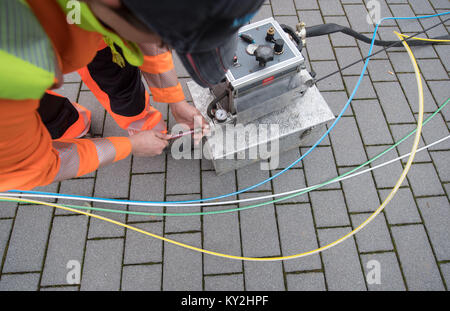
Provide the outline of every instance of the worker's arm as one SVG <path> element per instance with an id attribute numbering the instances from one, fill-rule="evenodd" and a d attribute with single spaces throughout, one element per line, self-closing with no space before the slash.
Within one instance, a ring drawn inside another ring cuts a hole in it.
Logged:
<path id="1" fill-rule="evenodd" d="M 139 46 L 144 54 L 144 63 L 140 68 L 146 80 L 152 94 L 155 102 L 167 103 L 169 104 L 182 102 L 185 98 L 180 82 L 178 80 L 174 65 L 171 51 L 166 45 L 153 43 L 151 44 L 143 44 Z"/>
<path id="2" fill-rule="evenodd" d="M 198 110 L 194 106 L 187 103 L 180 83 L 178 80 L 173 61 L 172 54 L 168 46 L 162 43 L 153 43 L 149 44 L 141 44 L 140 47 L 144 55 L 144 64 L 140 67 L 152 93 L 155 102 L 169 103 L 173 115 L 178 124 L 183 124 L 188 128 L 201 127 L 206 130 L 209 126 Z M 203 134 L 199 133 L 194 135 L 195 144 L 199 142 Z"/>
<path id="3" fill-rule="evenodd" d="M 132 152 L 137 155 L 148 156 L 159 154 L 167 145 L 167 136 L 153 131 L 144 131 L 130 138 L 126 137 L 111 137 L 100 139 L 62 139 L 52 141 L 50 135 L 41 120 L 37 110 L 39 104 L 37 100 L 0 100 L 0 191 L 15 189 L 25 190 L 49 184 L 53 182 L 80 176 L 91 172 L 103 166 L 125 158 Z"/>

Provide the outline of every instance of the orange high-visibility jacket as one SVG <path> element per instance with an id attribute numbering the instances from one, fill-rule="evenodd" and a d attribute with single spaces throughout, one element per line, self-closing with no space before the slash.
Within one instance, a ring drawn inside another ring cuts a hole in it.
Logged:
<path id="1" fill-rule="evenodd" d="M 37 111 L 40 97 L 53 86 L 60 73 L 69 73 L 84 67 L 94 58 L 103 35 L 97 32 L 84 29 L 78 25 L 67 23 L 66 14 L 61 7 L 62 0 L 0 0 L 0 30 L 2 35 L 0 45 L 0 191 L 15 189 L 24 190 L 89 173 L 104 165 L 126 158 L 131 153 L 131 143 L 127 137 L 113 137 L 98 139 L 66 139 L 52 140 Z M 150 77 L 149 87 L 156 102 L 174 103 L 183 100 L 184 96 L 176 75 L 170 50 L 156 47 L 154 55 L 145 55 L 143 64 L 139 64 L 142 70 L 154 75 L 154 83 Z M 126 46 L 132 46 L 127 41 Z"/>

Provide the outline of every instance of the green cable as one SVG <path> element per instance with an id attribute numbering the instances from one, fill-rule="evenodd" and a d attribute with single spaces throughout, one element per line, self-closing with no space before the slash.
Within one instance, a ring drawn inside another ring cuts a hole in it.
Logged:
<path id="1" fill-rule="evenodd" d="M 98 211 L 116 213 L 136 215 L 147 216 L 189 216 L 208 215 L 228 213 L 238 211 L 254 208 L 271 204 L 290 199 L 291 198 L 296 197 L 309 192 L 327 185 L 335 181 L 343 178 L 349 175 L 363 167 L 368 165 L 396 147 L 416 132 L 418 128 L 416 128 L 396 143 L 368 161 L 353 169 L 343 174 L 318 185 L 314 186 L 309 189 L 305 190 L 274 200 L 252 205 L 232 209 L 204 212 L 180 213 L 158 213 L 144 212 L 128 211 L 109 209 L 91 207 L 59 204 L 63 206 L 76 209 Z M 438 113 L 450 102 L 450 98 L 448 98 L 443 105 L 442 105 L 430 116 L 422 123 L 425 125 Z M 0 200 L 1 201 L 7 201 L 5 200 Z"/>

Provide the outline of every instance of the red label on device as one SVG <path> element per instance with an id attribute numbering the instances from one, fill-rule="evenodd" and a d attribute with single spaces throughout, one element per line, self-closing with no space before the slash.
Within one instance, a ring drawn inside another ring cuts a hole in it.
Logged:
<path id="1" fill-rule="evenodd" d="M 274 79 L 274 76 L 270 76 L 272 77 L 269 77 L 263 80 L 262 83 L 264 85 L 271 83 Z"/>

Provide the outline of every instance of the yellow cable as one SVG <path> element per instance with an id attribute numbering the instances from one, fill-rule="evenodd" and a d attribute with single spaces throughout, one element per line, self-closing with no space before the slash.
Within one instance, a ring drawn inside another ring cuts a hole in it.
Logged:
<path id="1" fill-rule="evenodd" d="M 444 39 L 431 39 L 425 38 L 413 37 L 409 37 L 409 36 L 404 34 L 400 34 L 396 32 L 397 36 L 400 36 L 404 38 L 408 38 L 416 40 L 431 42 L 450 42 L 450 40 Z"/>
<path id="2" fill-rule="evenodd" d="M 4 200 L 22 202 L 50 206 L 103 220 L 129 229 L 160 240 L 199 252 L 216 256 L 239 260 L 256 261 L 272 261 L 285 260 L 308 256 L 325 250 L 337 245 L 358 232 L 374 219 L 386 206 L 392 199 L 404 180 L 411 166 L 419 144 L 422 128 L 424 105 L 424 101 L 422 81 L 419 68 L 412 52 L 406 41 L 403 41 L 403 44 L 407 50 L 415 71 L 419 96 L 419 115 L 416 134 L 410 156 L 401 175 L 396 184 L 388 196 L 375 212 L 371 216 L 355 229 L 339 239 L 322 247 L 306 252 L 288 256 L 262 258 L 237 256 L 210 251 L 189 245 L 169 239 L 108 218 L 101 216 L 51 203 L 32 200 L 6 197 L 0 197 L 0 199 Z M 395 32 L 399 39 L 402 37 L 399 33 Z"/>

